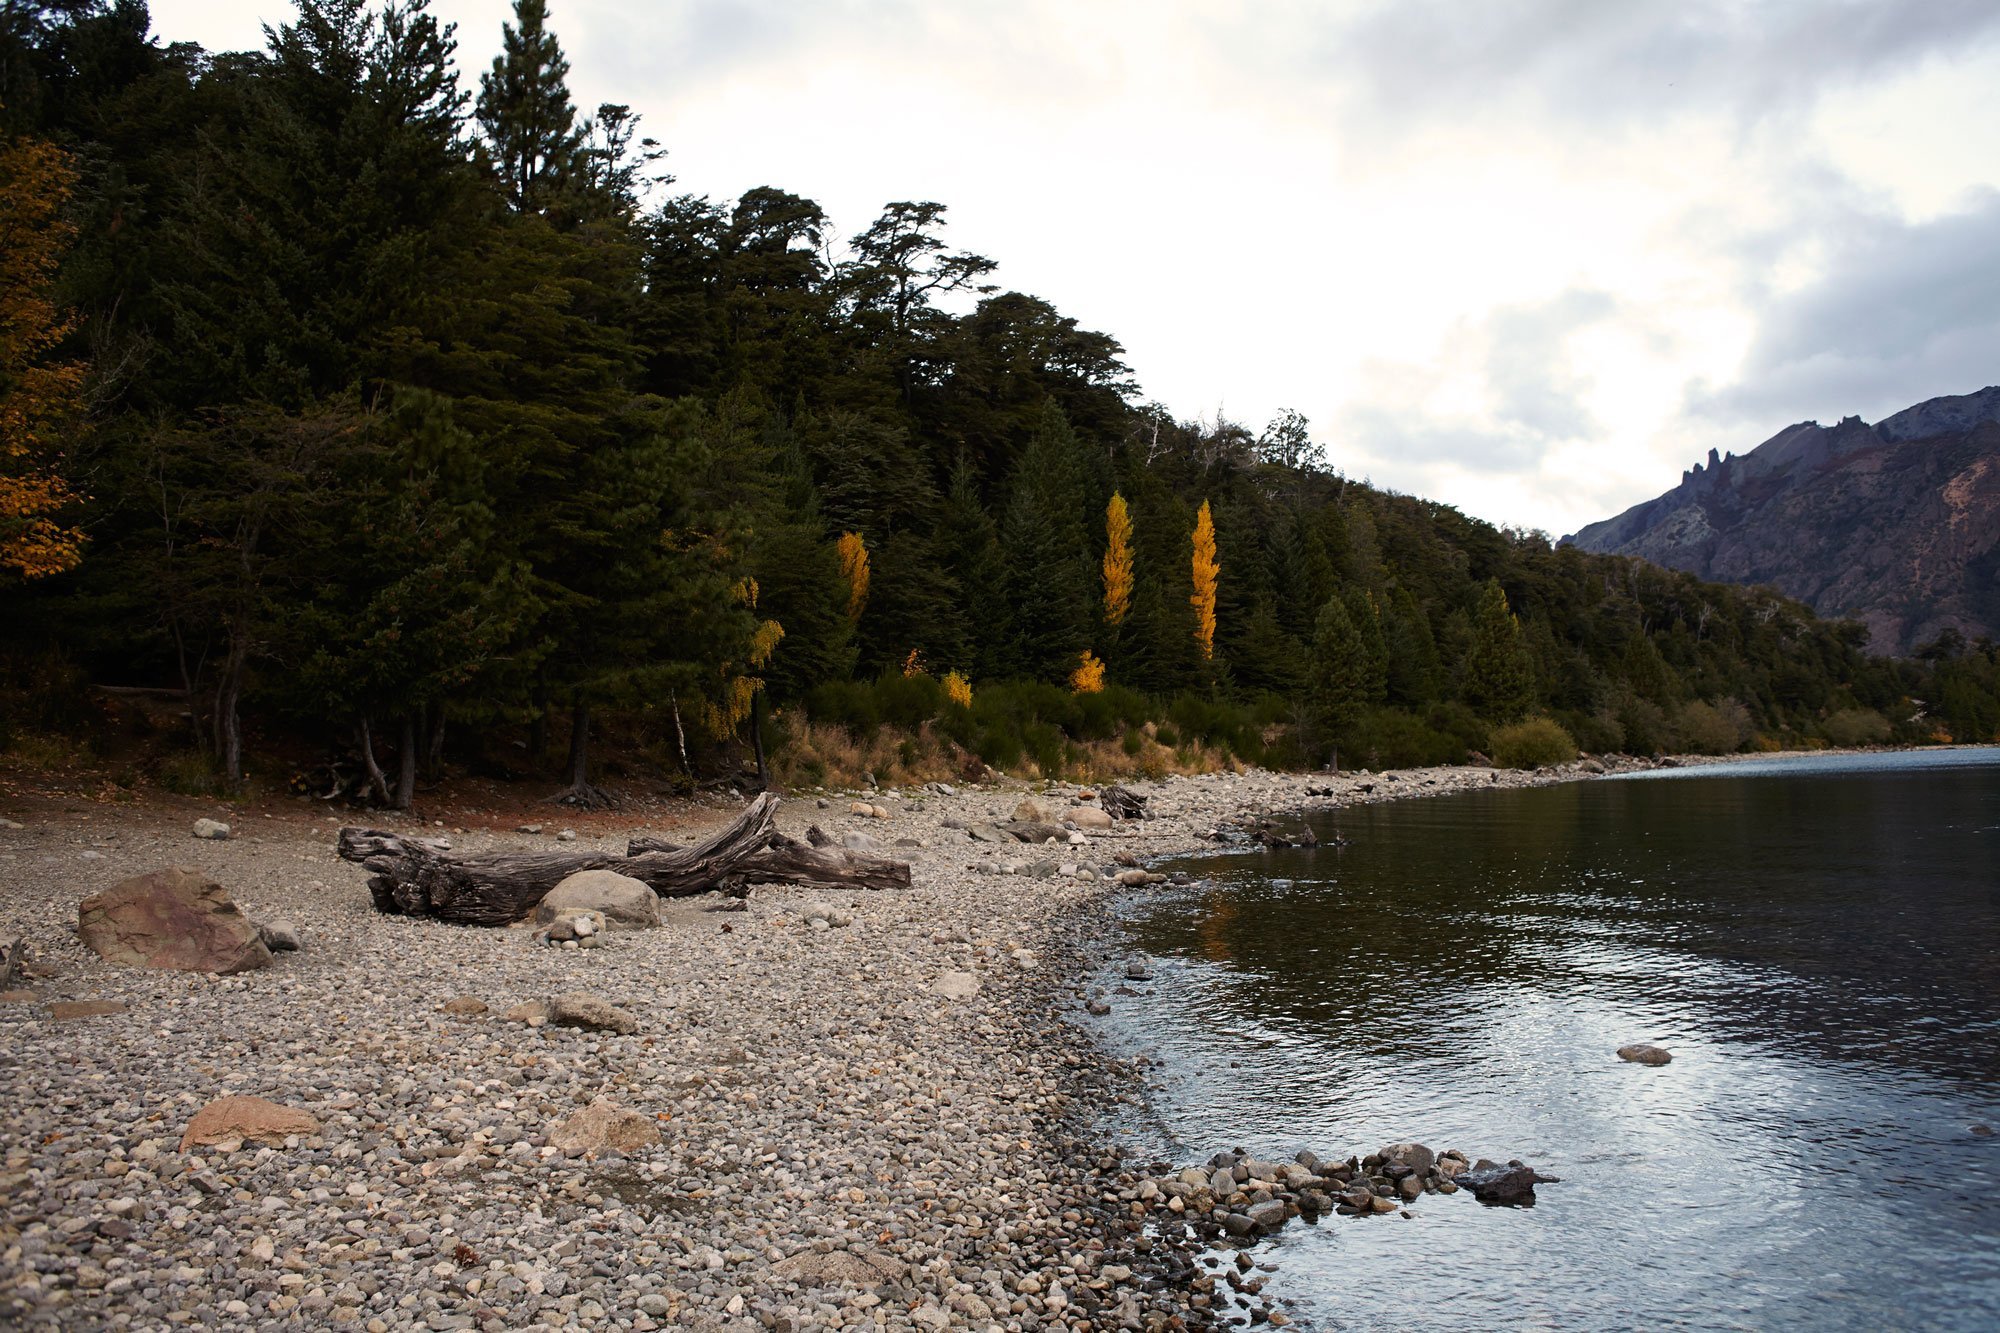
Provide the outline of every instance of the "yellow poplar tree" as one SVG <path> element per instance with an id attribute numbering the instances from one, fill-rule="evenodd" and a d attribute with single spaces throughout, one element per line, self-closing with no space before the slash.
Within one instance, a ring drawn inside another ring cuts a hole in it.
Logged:
<path id="1" fill-rule="evenodd" d="M 1199 509 L 1193 539 L 1192 579 L 1193 589 L 1190 600 L 1197 617 L 1196 638 L 1204 660 L 1212 658 L 1216 621 L 1217 582 L 1219 570 L 1216 553 L 1215 533 L 1209 503 L 1205 500 Z"/>
<path id="2" fill-rule="evenodd" d="M 866 603 L 870 580 L 869 555 L 863 538 L 858 532 L 844 532 L 837 543 L 841 569 L 851 591 L 847 611 L 850 621 L 858 624 Z"/>
<path id="3" fill-rule="evenodd" d="M 1105 616 L 1106 623 L 1115 626 L 1121 624 L 1129 613 L 1133 586 L 1132 527 L 1127 506 L 1120 493 L 1114 492 L 1108 504 L 1106 514 L 1107 547 L 1102 566 Z"/>
<path id="4" fill-rule="evenodd" d="M 955 670 L 948 673 L 942 681 L 946 697 L 953 703 L 965 708 L 970 708 L 973 700 L 972 690 L 968 679 L 960 672 Z"/>
<path id="5" fill-rule="evenodd" d="M 1088 649 L 1080 653 L 1080 665 L 1070 674 L 1070 684 L 1073 694 L 1088 694 L 1102 692 L 1105 680 L 1105 663 L 1094 656 Z"/>
<path id="6" fill-rule="evenodd" d="M 47 357 L 73 329 L 73 321 L 57 308 L 52 295 L 55 274 L 75 230 L 61 216 L 77 177 L 66 153 L 47 143 L 26 138 L 0 145 L 0 566 L 31 580 L 72 568 L 81 559 L 82 533 L 59 525 L 52 516 L 70 500 L 70 492 L 56 468 L 62 432 L 82 417 L 83 365 L 79 362 L 50 363 Z"/>

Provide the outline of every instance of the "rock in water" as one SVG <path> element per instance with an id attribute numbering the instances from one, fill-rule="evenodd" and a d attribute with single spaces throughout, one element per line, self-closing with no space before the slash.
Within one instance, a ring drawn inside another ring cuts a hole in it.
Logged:
<path id="1" fill-rule="evenodd" d="M 192 834 L 196 839 L 211 840 L 228 840 L 232 835 L 232 829 L 228 824 L 209 818 L 197 819 L 192 828 Z"/>
<path id="2" fill-rule="evenodd" d="M 536 922 L 547 924 L 566 911 L 587 910 L 601 912 L 611 929 L 637 929 L 657 927 L 661 921 L 658 895 L 643 881 L 608 870 L 582 870 L 563 879 L 543 897 L 536 909 Z"/>
<path id="3" fill-rule="evenodd" d="M 1622 1060 L 1654 1066 L 1668 1065 L 1672 1058 L 1671 1053 L 1660 1047 L 1648 1044 L 1634 1044 L 1620 1047 L 1616 1053 Z"/>
<path id="4" fill-rule="evenodd" d="M 84 944 L 109 962 L 126 966 L 231 974 L 269 966 L 273 958 L 256 923 L 243 913 L 220 885 L 191 868 L 175 867 L 126 879 L 104 891 L 85 898 L 79 906 L 79 933 Z"/>
<path id="5" fill-rule="evenodd" d="M 1535 1201 L 1535 1185 L 1539 1183 L 1557 1183 L 1559 1178 L 1540 1174 L 1515 1159 L 1503 1167 L 1485 1161 L 1456 1177 L 1456 1184 L 1472 1191 L 1478 1200 L 1485 1203 L 1516 1205 L 1532 1205 Z"/>
<path id="6" fill-rule="evenodd" d="M 560 1123 L 549 1135 L 549 1143 L 567 1154 L 598 1153 L 611 1150 L 629 1154 L 661 1141 L 655 1123 L 643 1114 L 622 1107 L 601 1096 Z"/>
<path id="7" fill-rule="evenodd" d="M 198 1111 L 185 1132 L 179 1148 L 183 1153 L 191 1147 L 237 1141 L 250 1141 L 282 1146 L 286 1137 L 317 1135 L 321 1127 L 316 1118 L 306 1112 L 258 1097 L 241 1095 L 224 1097 L 210 1102 Z"/>

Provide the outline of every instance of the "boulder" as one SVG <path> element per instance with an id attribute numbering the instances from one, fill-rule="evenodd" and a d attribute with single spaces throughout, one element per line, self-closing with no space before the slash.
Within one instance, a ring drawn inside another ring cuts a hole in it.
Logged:
<path id="1" fill-rule="evenodd" d="M 612 1150 L 628 1154 L 658 1143 L 661 1137 L 655 1123 L 645 1115 L 622 1107 L 605 1098 L 599 1097 L 558 1124 L 549 1134 L 548 1143 L 569 1155 L 594 1154 Z"/>
<path id="2" fill-rule="evenodd" d="M 1056 806 L 1049 802 L 1036 798 L 1030 797 L 1022 800 L 1016 807 L 1013 817 L 1017 822 L 1041 824 L 1055 824 L 1060 822 L 1060 815 Z"/>
<path id="3" fill-rule="evenodd" d="M 279 951 L 296 951 L 302 948 L 297 926 L 287 919 L 273 919 L 258 923 L 259 934 L 268 949 L 275 953 Z"/>
<path id="4" fill-rule="evenodd" d="M 208 818 L 200 818 L 195 821 L 192 828 L 192 836 L 198 839 L 209 840 L 228 840 L 232 835 L 232 828 L 226 823 Z"/>
<path id="5" fill-rule="evenodd" d="M 321 1127 L 316 1118 L 306 1112 L 258 1097 L 238 1095 L 219 1098 L 200 1108 L 187 1128 L 179 1146 L 183 1153 L 191 1147 L 228 1143 L 257 1142 L 281 1146 L 288 1137 L 318 1135 Z"/>
<path id="6" fill-rule="evenodd" d="M 1624 1046 L 1617 1050 L 1617 1054 L 1621 1060 L 1653 1066 L 1665 1065 L 1671 1062 L 1671 1053 L 1663 1048 L 1653 1045 L 1640 1043 Z"/>
<path id="7" fill-rule="evenodd" d="M 1534 1186 L 1540 1183 L 1557 1183 L 1558 1177 L 1542 1175 L 1517 1160 L 1512 1160 L 1505 1167 L 1484 1161 L 1455 1177 L 1457 1185 L 1471 1190 L 1480 1202 L 1513 1205 L 1532 1205 L 1536 1200 Z"/>
<path id="8" fill-rule="evenodd" d="M 1081 806 L 1065 812 L 1068 822 L 1078 829 L 1097 830 L 1109 830 L 1113 825 L 1113 818 L 1108 812 L 1094 806 Z"/>
<path id="9" fill-rule="evenodd" d="M 1383 1149 L 1380 1155 L 1385 1162 L 1399 1162 L 1405 1164 L 1414 1173 L 1420 1176 L 1428 1174 L 1437 1161 L 1437 1155 L 1426 1146 L 1419 1143 L 1401 1143 Z"/>
<path id="10" fill-rule="evenodd" d="M 661 920 L 658 895 L 643 881 L 608 870 L 597 869 L 577 872 L 563 879 L 543 897 L 536 909 L 536 922 L 547 924 L 567 910 L 588 910 L 600 913 L 611 929 L 639 929 L 659 926 Z"/>
<path id="11" fill-rule="evenodd" d="M 638 1017 L 596 996 L 572 992 L 551 998 L 548 1002 L 548 1018 L 551 1025 L 604 1030 L 627 1034 L 638 1032 L 640 1025 Z"/>
<path id="12" fill-rule="evenodd" d="M 79 910 L 79 933 L 84 944 L 109 962 L 125 966 L 231 974 L 270 966 L 272 956 L 257 925 L 236 906 L 221 886 L 197 871 L 181 866 L 129 878 L 82 901 Z"/>

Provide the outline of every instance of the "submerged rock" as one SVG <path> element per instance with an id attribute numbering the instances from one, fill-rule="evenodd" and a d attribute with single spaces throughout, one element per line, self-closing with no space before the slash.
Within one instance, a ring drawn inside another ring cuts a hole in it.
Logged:
<path id="1" fill-rule="evenodd" d="M 1653 1066 L 1661 1066 L 1670 1063 L 1672 1058 L 1671 1053 L 1665 1049 L 1654 1045 L 1641 1043 L 1623 1046 L 1618 1049 L 1617 1054 L 1621 1060 Z"/>

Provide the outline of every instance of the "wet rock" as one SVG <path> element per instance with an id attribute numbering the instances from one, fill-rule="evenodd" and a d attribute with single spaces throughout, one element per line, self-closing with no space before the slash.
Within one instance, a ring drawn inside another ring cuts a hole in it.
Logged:
<path id="1" fill-rule="evenodd" d="M 194 971 L 227 975 L 269 966 L 273 958 L 255 923 L 238 908 L 219 884 L 192 868 L 176 867 L 132 877 L 83 900 L 79 907 L 79 934 L 87 947 L 110 962 L 124 966 Z"/>
<path id="2" fill-rule="evenodd" d="M 1621 1060 L 1653 1066 L 1661 1066 L 1670 1063 L 1672 1058 L 1671 1053 L 1663 1048 L 1654 1045 L 1641 1043 L 1624 1046 L 1618 1049 L 1617 1054 Z"/>
<path id="3" fill-rule="evenodd" d="M 1481 1202 L 1508 1205 L 1531 1205 L 1536 1201 L 1535 1186 L 1541 1183 L 1556 1183 L 1559 1178 L 1540 1174 L 1517 1160 L 1512 1160 L 1504 1167 L 1483 1160 L 1456 1178 L 1457 1185 L 1472 1191 Z"/>

